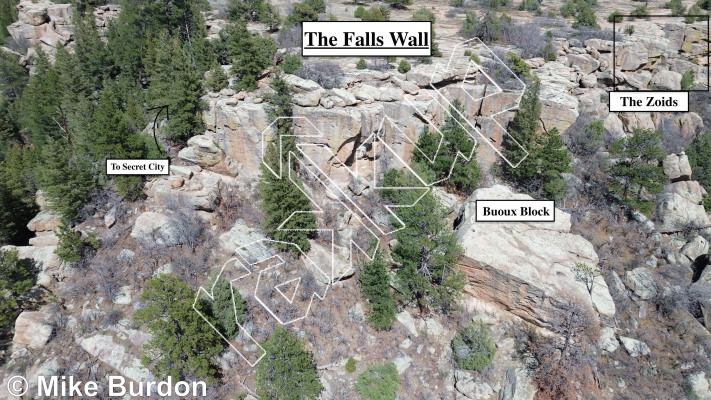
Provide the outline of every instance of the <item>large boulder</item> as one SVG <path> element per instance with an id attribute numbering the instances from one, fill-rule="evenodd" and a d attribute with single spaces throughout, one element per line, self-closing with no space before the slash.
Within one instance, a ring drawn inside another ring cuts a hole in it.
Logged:
<path id="1" fill-rule="evenodd" d="M 666 71 L 662 70 L 654 74 L 651 79 L 650 84 L 656 86 L 657 89 L 664 90 L 680 90 L 681 85 L 681 81 L 682 75 L 677 72 L 671 71 Z"/>
<path id="2" fill-rule="evenodd" d="M 465 291 L 478 298 L 492 302 L 528 321 L 545 327 L 553 316 L 552 312 L 562 307 L 569 301 L 575 301 L 603 315 L 610 316 L 615 314 L 615 306 L 604 279 L 599 276 L 595 278 L 591 296 L 584 284 L 576 279 L 572 269 L 578 262 L 594 267 L 598 265 L 598 258 L 591 243 L 580 236 L 570 233 L 570 215 L 558 209 L 555 210 L 555 222 L 528 223 L 524 222 L 496 223 L 475 222 L 475 203 L 478 199 L 495 200 L 530 200 L 531 196 L 514 193 L 504 186 L 497 185 L 490 188 L 478 189 L 467 200 L 460 218 L 462 222 L 457 229 L 458 240 L 465 251 L 460 263 L 467 277 Z"/>
<path id="3" fill-rule="evenodd" d="M 689 201 L 688 199 L 676 193 L 665 193 L 658 196 L 657 217 L 662 232 L 677 232 L 689 228 L 704 228 L 711 225 L 709 218 L 704 209 L 703 205 Z"/>
<path id="4" fill-rule="evenodd" d="M 97 334 L 92 336 L 78 338 L 76 341 L 87 353 L 111 367 L 122 375 L 136 382 L 146 382 L 154 379 L 149 370 L 143 366 L 140 359 L 136 357 L 127 350 L 125 345 L 115 339 L 113 335 L 101 334 Z M 131 336 L 141 336 L 139 335 L 128 335 Z"/>
<path id="5" fill-rule="evenodd" d="M 626 282 L 628 287 L 638 296 L 643 300 L 649 300 L 655 297 L 657 293 L 657 285 L 650 270 L 645 267 L 639 267 L 626 272 Z"/>
<path id="6" fill-rule="evenodd" d="M 524 368 L 508 368 L 505 373 L 504 381 L 501 391 L 499 391 L 498 400 L 533 400 L 537 391 L 536 387 L 532 382 L 531 378 L 528 373 Z"/>
<path id="7" fill-rule="evenodd" d="M 177 223 L 174 219 L 164 214 L 156 212 L 149 211 L 140 214 L 136 220 L 130 235 L 137 240 L 148 245 L 161 247 L 182 244 L 183 242 Z"/>
<path id="8" fill-rule="evenodd" d="M 34 349 L 39 349 L 45 346 L 49 340 L 53 332 L 53 328 L 51 324 L 47 322 L 47 313 L 40 311 L 23 311 L 18 317 L 15 322 L 15 333 L 13 339 L 13 344 L 18 345 L 25 345 Z"/>
<path id="9" fill-rule="evenodd" d="M 667 156 L 663 162 L 664 174 L 673 182 L 690 180 L 692 172 L 687 155 L 683 152 L 679 154 L 671 154 Z"/>
<path id="10" fill-rule="evenodd" d="M 17 250 L 19 259 L 29 259 L 35 262 L 39 270 L 37 278 L 37 284 L 44 286 L 50 286 L 54 283 L 64 280 L 71 275 L 72 269 L 64 266 L 55 253 L 57 246 L 52 245 L 40 246 L 42 247 L 30 246 L 3 246 L 0 251 Z"/>
<path id="11" fill-rule="evenodd" d="M 568 54 L 567 57 L 568 66 L 575 66 L 579 67 L 581 72 L 585 74 L 590 74 L 598 69 L 601 63 L 588 54 Z"/>
<path id="12" fill-rule="evenodd" d="M 704 197 L 708 194 L 704 187 L 700 185 L 698 181 L 678 181 L 665 186 L 665 193 L 674 193 L 678 194 L 693 203 L 697 204 L 701 203 Z"/>
<path id="13" fill-rule="evenodd" d="M 54 212 L 48 211 L 40 211 L 33 219 L 28 222 L 27 227 L 30 231 L 37 232 L 44 232 L 53 231 L 59 227 L 60 223 L 60 216 Z"/>

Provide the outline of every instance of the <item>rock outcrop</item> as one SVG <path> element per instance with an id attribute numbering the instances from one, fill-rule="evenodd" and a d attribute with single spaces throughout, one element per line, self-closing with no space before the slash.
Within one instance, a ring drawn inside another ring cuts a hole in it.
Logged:
<path id="1" fill-rule="evenodd" d="M 27 54 L 28 56 L 34 53 L 33 46 L 39 46 L 52 60 L 59 46 L 72 47 L 74 27 L 72 21 L 74 9 L 71 4 L 55 4 L 46 0 L 37 1 L 23 0 L 17 5 L 18 11 L 18 20 L 6 28 L 15 42 L 30 49 Z"/>
<path id="2" fill-rule="evenodd" d="M 556 221 L 549 223 L 494 223 L 478 222 L 474 221 L 475 203 L 478 199 L 495 200 L 532 199 L 526 195 L 513 193 L 506 187 L 498 185 L 490 188 L 479 189 L 472 194 L 463 208 L 461 223 L 457 229 L 460 243 L 465 251 L 460 263 L 468 279 L 465 290 L 478 298 L 497 304 L 506 310 L 532 323 L 544 326 L 552 319 L 551 311 L 561 306 L 568 301 L 576 301 L 605 316 L 615 315 L 615 306 L 604 279 L 598 276 L 594 280 L 592 295 L 588 292 L 584 284 L 576 280 L 572 269 L 578 262 L 597 267 L 598 258 L 591 243 L 579 236 L 570 233 L 570 215 L 556 209 Z"/>
<path id="3" fill-rule="evenodd" d="M 42 311 L 23 311 L 18 317 L 15 322 L 15 333 L 13 339 L 13 344 L 18 345 L 25 345 L 33 349 L 40 349 L 48 342 L 53 332 L 53 326 L 47 322 L 47 314 Z"/>

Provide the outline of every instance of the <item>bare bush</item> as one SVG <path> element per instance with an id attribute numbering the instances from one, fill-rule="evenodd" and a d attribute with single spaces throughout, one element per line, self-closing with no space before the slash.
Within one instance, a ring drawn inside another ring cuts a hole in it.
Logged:
<path id="1" fill-rule="evenodd" d="M 555 334 L 551 336 L 541 335 L 530 329 L 518 333 L 521 353 L 533 371 L 533 377 L 539 389 L 540 398 L 571 400 L 576 399 L 583 395 L 590 398 L 600 397 L 595 395 L 598 391 L 595 376 L 597 371 L 598 357 L 595 349 L 598 337 L 596 325 L 588 310 L 573 302 L 560 305 L 551 323 L 550 330 Z"/>
<path id="2" fill-rule="evenodd" d="M 386 59 L 381 57 L 377 57 L 368 62 L 368 69 L 378 71 L 383 71 L 394 68 L 390 65 L 390 64 Z"/>
<path id="3" fill-rule="evenodd" d="M 340 85 L 344 75 L 339 65 L 333 62 L 324 60 L 304 64 L 296 73 L 296 75 L 302 78 L 312 80 L 316 82 L 323 87 L 327 89 L 331 89 L 339 86 Z"/>
<path id="4" fill-rule="evenodd" d="M 279 33 L 277 40 L 280 48 L 292 48 L 301 46 L 302 36 L 302 29 L 301 24 L 297 24 L 287 29 L 282 29 Z"/>
<path id="5" fill-rule="evenodd" d="M 521 49 L 521 56 L 525 58 L 542 57 L 544 48 L 549 41 L 541 33 L 540 25 L 534 22 L 519 24 L 514 23 L 505 25 L 506 29 L 502 30 L 501 40 L 505 43 Z"/>

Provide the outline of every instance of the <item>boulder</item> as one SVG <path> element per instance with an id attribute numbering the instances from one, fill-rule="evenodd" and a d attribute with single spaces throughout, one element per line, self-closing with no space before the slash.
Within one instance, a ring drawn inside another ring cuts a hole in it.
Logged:
<path id="1" fill-rule="evenodd" d="M 301 93 L 319 90 L 323 88 L 316 82 L 311 80 L 301 78 L 295 75 L 285 74 L 284 79 L 286 83 L 293 87 L 295 93 Z"/>
<path id="2" fill-rule="evenodd" d="M 144 367 L 140 359 L 136 357 L 128 351 L 125 346 L 116 340 L 113 335 L 101 334 L 97 334 L 89 337 L 81 337 L 75 340 L 85 351 L 126 377 L 137 382 L 144 382 L 154 380 L 152 375 L 147 368 Z"/>
<path id="3" fill-rule="evenodd" d="M 686 198 L 676 193 L 665 193 L 658 196 L 658 203 L 656 212 L 660 227 L 662 232 L 677 232 L 689 228 L 704 228 L 710 226 L 709 218 L 704 209 L 703 205 L 691 202 Z"/>
<path id="4" fill-rule="evenodd" d="M 455 370 L 454 373 L 455 383 L 455 387 L 457 391 L 469 399 L 489 399 L 494 394 L 493 390 L 489 384 L 485 382 L 481 382 L 473 377 L 471 373 L 461 370 Z"/>
<path id="5" fill-rule="evenodd" d="M 114 206 L 105 214 L 104 219 L 104 223 L 107 228 L 111 228 L 116 222 L 116 213 L 117 211 L 115 206 Z"/>
<path id="6" fill-rule="evenodd" d="M 686 256 L 693 261 L 698 257 L 703 255 L 707 255 L 709 251 L 709 245 L 708 241 L 701 236 L 696 236 L 682 247 L 680 253 Z"/>
<path id="7" fill-rule="evenodd" d="M 691 374 L 687 377 L 688 386 L 696 396 L 699 400 L 706 400 L 711 399 L 711 393 L 709 390 L 709 381 L 706 377 L 706 373 L 703 371 L 699 371 Z"/>
<path id="8" fill-rule="evenodd" d="M 590 74 L 598 69 L 601 63 L 588 54 L 568 54 L 567 57 L 567 66 L 575 66 L 579 67 L 581 72 L 585 74 Z"/>
<path id="9" fill-rule="evenodd" d="M 601 331 L 600 337 L 599 348 L 607 352 L 611 353 L 615 351 L 619 348 L 620 344 L 616 336 L 614 327 L 604 327 Z"/>
<path id="10" fill-rule="evenodd" d="M 54 212 L 48 211 L 40 211 L 33 219 L 28 222 L 27 227 L 30 231 L 37 232 L 47 232 L 56 230 L 60 224 L 60 216 Z"/>
<path id="11" fill-rule="evenodd" d="M 654 74 L 651 79 L 650 84 L 656 86 L 657 89 L 664 90 L 680 90 L 681 86 L 681 81 L 682 75 L 678 73 L 673 71 L 669 71 L 661 70 Z"/>
<path id="12" fill-rule="evenodd" d="M 683 197 L 689 201 L 693 203 L 698 204 L 702 202 L 703 198 L 707 196 L 707 192 L 704 187 L 700 185 L 698 181 L 678 181 L 665 186 L 665 193 L 675 193 Z"/>
<path id="13" fill-rule="evenodd" d="M 334 88 L 330 90 L 334 95 L 342 99 L 346 106 L 356 105 L 358 101 L 354 95 L 347 90 L 345 89 L 338 88 Z"/>
<path id="14" fill-rule="evenodd" d="M 52 232 L 41 232 L 37 234 L 37 236 L 29 239 L 29 245 L 34 247 L 51 246 L 57 246 L 59 242 L 58 236 Z"/>
<path id="15" fill-rule="evenodd" d="M 217 147 L 216 141 L 205 135 L 197 135 L 190 138 L 187 142 L 188 146 L 180 150 L 178 155 L 181 159 L 192 162 L 201 166 L 207 167 L 215 165 L 221 161 L 223 157 L 223 153 L 221 149 Z"/>
<path id="16" fill-rule="evenodd" d="M 503 385 L 498 395 L 498 400 L 533 400 L 537 392 L 536 388 L 532 382 L 531 378 L 525 368 L 508 368 L 505 373 Z"/>
<path id="17" fill-rule="evenodd" d="M 617 45 L 615 49 L 615 68 L 618 68 L 624 71 L 634 71 L 647 64 L 649 55 L 648 54 L 648 50 L 644 47 L 636 43 L 628 43 L 630 44 Z"/>
<path id="18" fill-rule="evenodd" d="M 627 286 L 639 297 L 643 300 L 649 300 L 655 297 L 657 293 L 657 285 L 650 270 L 645 267 L 638 267 L 630 271 L 627 271 L 625 277 Z"/>
<path id="19" fill-rule="evenodd" d="M 407 310 L 404 310 L 396 315 L 397 321 L 401 323 L 413 337 L 418 337 L 419 335 L 415 320 L 412 316 Z"/>
<path id="20" fill-rule="evenodd" d="M 318 106 L 322 98 L 326 93 L 325 89 L 320 88 L 320 89 L 308 92 L 294 94 L 292 97 L 292 101 L 293 103 L 303 107 L 313 107 Z"/>
<path id="21" fill-rule="evenodd" d="M 620 336 L 619 338 L 624 348 L 631 357 L 637 357 L 649 355 L 651 351 L 648 345 L 644 342 L 628 337 Z"/>
<path id="22" fill-rule="evenodd" d="M 53 21 L 57 25 L 66 25 L 72 23 L 73 11 L 74 9 L 71 4 L 54 4 L 47 6 L 46 12 L 52 22 Z"/>
<path id="23" fill-rule="evenodd" d="M 170 217 L 164 214 L 156 212 L 148 211 L 139 215 L 136 220 L 130 236 L 140 242 L 161 247 L 178 245 L 185 242 L 178 229 L 176 221 Z"/>
<path id="24" fill-rule="evenodd" d="M 47 245 L 42 247 L 28 246 L 3 246 L 0 251 L 15 250 L 18 252 L 18 257 L 22 259 L 29 259 L 34 261 L 40 270 L 37 277 L 37 285 L 49 286 L 58 281 L 61 281 L 68 277 L 72 270 L 63 266 L 55 253 L 56 246 Z"/>
<path id="25" fill-rule="evenodd" d="M 39 349 L 45 346 L 49 340 L 53 332 L 53 328 L 51 324 L 47 322 L 47 313 L 40 311 L 23 311 L 18 317 L 15 322 L 15 331 L 13 339 L 13 344 L 18 345 L 25 345 L 35 349 Z"/>
<path id="26" fill-rule="evenodd" d="M 610 316 L 615 315 L 615 306 L 603 277 L 596 277 L 591 297 L 583 283 L 576 280 L 572 269 L 578 262 L 596 267 L 598 259 L 592 244 L 580 236 L 570 233 L 571 226 L 570 215 L 558 209 L 555 210 L 555 222 L 544 223 L 524 222 L 496 223 L 475 222 L 475 200 L 526 200 L 532 198 L 527 195 L 514 193 L 504 186 L 497 185 L 490 188 L 477 189 L 467 200 L 460 217 L 461 223 L 457 229 L 458 241 L 465 251 L 460 263 L 468 279 L 464 290 L 480 299 L 494 303 L 524 319 L 540 326 L 546 326 L 553 316 L 551 312 L 571 300 L 575 301 L 603 315 Z"/>
<path id="27" fill-rule="evenodd" d="M 679 154 L 671 154 L 666 157 L 663 162 L 664 174 L 673 182 L 690 180 L 692 172 L 688 159 L 688 156 L 684 153 Z"/>
<path id="28" fill-rule="evenodd" d="M 233 254 L 237 248 L 248 245 L 262 240 L 266 240 L 266 236 L 258 229 L 247 226 L 244 220 L 238 219 L 230 230 L 220 235 L 218 239 L 221 248 L 230 254 Z M 261 250 L 259 256 L 266 260 L 273 253 L 265 246 L 261 246 Z"/>

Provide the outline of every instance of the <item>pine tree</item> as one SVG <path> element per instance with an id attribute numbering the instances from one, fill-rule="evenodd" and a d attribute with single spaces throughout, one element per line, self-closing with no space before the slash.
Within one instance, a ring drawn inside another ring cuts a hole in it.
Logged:
<path id="1" fill-rule="evenodd" d="M 105 44 L 101 39 L 93 19 L 93 17 L 85 16 L 79 16 L 75 24 L 76 27 L 74 35 L 74 39 L 76 44 L 74 53 L 78 61 L 77 63 L 89 88 L 94 91 L 101 90 L 104 79 L 108 76 L 111 66 L 111 59 Z"/>
<path id="2" fill-rule="evenodd" d="M 0 250 L 0 328 L 3 335 L 9 334 L 14 325 L 15 320 L 23 308 L 24 303 L 27 299 L 25 297 L 35 285 L 39 269 L 31 259 L 20 259 L 16 250 Z"/>
<path id="3" fill-rule="evenodd" d="M 662 192 L 666 178 L 661 164 L 664 158 L 662 147 L 663 136 L 660 132 L 644 129 L 635 129 L 633 136 L 618 139 L 608 148 L 610 157 L 618 161 L 610 167 L 610 175 L 614 179 L 611 185 L 611 190 L 621 196 L 623 201 L 640 208 L 646 212 L 651 210 L 651 205 L 641 199 L 643 190 L 647 190 L 651 194 L 658 194 Z M 635 198 L 629 199 L 630 190 L 636 190 Z"/>
<path id="4" fill-rule="evenodd" d="M 540 135 L 538 149 L 537 153 L 538 157 L 540 176 L 543 192 L 545 198 L 559 200 L 564 193 L 567 184 L 561 174 L 572 172 L 571 159 L 568 153 L 562 138 L 556 127 L 548 131 L 546 131 Z"/>
<path id="5" fill-rule="evenodd" d="M 390 289 L 390 277 L 387 271 L 388 266 L 382 254 L 382 250 L 378 250 L 373 260 L 364 262 L 362 265 L 359 277 L 362 292 L 364 297 L 368 302 L 370 310 L 368 317 L 368 323 L 374 328 L 378 330 L 388 329 L 392 327 L 395 319 L 395 314 L 396 310 L 394 296 Z"/>
<path id="6" fill-rule="evenodd" d="M 464 285 L 464 277 L 457 269 L 457 259 L 462 250 L 446 218 L 446 211 L 433 194 L 427 193 L 414 206 L 397 208 L 396 213 L 405 226 L 394 234 L 398 242 L 392 249 L 393 260 L 400 265 L 396 272 L 396 284 L 405 301 L 415 300 L 423 313 L 431 309 L 437 309 L 447 313 L 453 309 Z M 414 177 L 396 169 L 385 173 L 384 187 L 414 187 L 418 185 Z M 413 204 L 421 194 L 419 191 L 383 190 L 383 196 L 395 204 Z"/>
<path id="7" fill-rule="evenodd" d="M 204 104 L 201 98 L 203 91 L 201 77 L 195 66 L 191 63 L 190 56 L 177 38 L 171 38 L 163 35 L 154 42 L 154 51 L 149 64 L 151 71 L 150 81 L 151 83 L 150 94 L 152 106 L 169 105 L 170 117 L 166 136 L 174 140 L 186 140 L 192 136 L 203 131 L 203 125 L 201 114 Z"/>
<path id="8" fill-rule="evenodd" d="M 323 389 L 319 379 L 312 355 L 306 351 L 300 339 L 286 330 L 282 327 L 278 327 L 267 341 L 261 344 L 266 353 L 257 366 L 257 394 L 260 399 L 267 400 L 301 400 L 316 399 Z"/>
<path id="9" fill-rule="evenodd" d="M 311 202 L 308 198 L 299 188 L 304 186 L 297 174 L 298 152 L 295 139 L 292 135 L 292 112 L 291 89 L 281 75 L 276 74 L 272 80 L 273 94 L 268 97 L 268 114 L 271 120 L 277 121 L 275 138 L 268 146 L 264 161 L 276 174 L 281 174 L 280 178 L 276 177 L 264 164 L 262 168 L 262 175 L 259 187 L 266 216 L 265 227 L 267 235 L 274 240 L 288 242 L 297 244 L 303 252 L 308 252 L 310 245 L 308 239 L 314 237 L 316 231 L 305 231 L 316 229 L 317 225 L 315 217 L 311 212 Z M 293 246 L 277 244 L 276 248 L 287 251 L 296 251 Z M 290 217 L 289 222 L 280 228 L 281 224 Z"/>
<path id="10" fill-rule="evenodd" d="M 132 132 L 123 112 L 113 85 L 108 85 L 101 94 L 101 100 L 93 115 L 89 129 L 82 139 L 81 148 L 84 155 L 91 156 L 96 163 L 103 165 L 106 158 L 127 159 L 145 158 L 147 152 L 143 138 L 137 133 Z M 115 180 L 118 193 L 131 201 L 136 199 L 141 192 L 138 186 L 143 180 L 141 176 L 115 176 Z"/>
<path id="11" fill-rule="evenodd" d="M 63 221 L 57 229 L 57 235 L 59 242 L 57 247 L 54 252 L 62 262 L 71 263 L 80 261 L 82 258 L 84 247 L 84 243 L 82 240 L 80 232 L 75 231 L 69 227 L 65 220 Z"/>
<path id="12" fill-rule="evenodd" d="M 317 226 L 315 217 L 311 212 L 311 203 L 309 199 L 301 190 L 303 184 L 289 164 L 284 161 L 280 179 L 263 165 L 259 189 L 266 217 L 264 226 L 266 235 L 276 241 L 297 244 L 304 253 L 310 250 L 309 238 L 314 238 Z M 279 162 L 279 151 L 274 143 L 268 145 L 267 153 L 264 162 L 275 167 Z M 276 243 L 274 247 L 280 250 L 299 253 L 294 247 L 287 244 Z M 288 154 L 284 154 L 284 158 L 288 160 Z M 288 219 L 288 223 L 283 223 Z"/>
<path id="13" fill-rule="evenodd" d="M 140 325 L 147 325 L 152 337 L 145 349 L 144 362 L 157 377 L 164 378 L 170 376 L 174 381 L 196 376 L 214 384 L 219 373 L 219 368 L 214 359 L 224 348 L 222 339 L 194 310 L 195 292 L 177 277 L 163 274 L 151 279 L 141 297 L 141 301 L 147 306 L 135 313 L 134 320 Z"/>
<path id="14" fill-rule="evenodd" d="M 239 91 L 243 89 L 249 91 L 254 90 L 257 86 L 257 79 L 264 69 L 273 64 L 275 53 L 276 55 L 276 44 L 273 39 L 250 33 L 247 29 L 245 22 L 241 21 L 229 25 L 220 32 L 221 44 L 224 52 L 224 56 L 232 65 L 232 73 L 236 75 L 240 80 L 235 86 Z"/>
<path id="15" fill-rule="evenodd" d="M 37 47 L 35 63 L 35 72 L 22 94 L 20 106 L 22 110 L 20 121 L 22 126 L 30 135 L 31 142 L 36 146 L 40 147 L 49 139 L 57 139 L 65 136 L 62 128 L 64 119 L 60 110 L 62 94 L 58 72 L 51 65 L 46 55 L 41 49 Z"/>
<path id="16" fill-rule="evenodd" d="M 0 203 L 2 207 L 0 211 L 0 243 L 17 245 L 24 244 L 34 234 L 27 229 L 26 225 L 39 211 L 34 199 L 37 187 L 33 172 L 36 162 L 36 151 L 30 148 L 26 148 L 14 143 L 7 148 L 0 162 Z"/>
<path id="17" fill-rule="evenodd" d="M 450 190 L 468 195 L 476 188 L 482 176 L 480 168 L 476 159 L 476 153 L 474 149 L 474 142 L 469 136 L 465 128 L 466 122 L 463 117 L 464 109 L 460 101 L 455 99 L 449 109 L 449 113 L 445 118 L 445 123 L 440 130 L 442 136 L 426 129 L 422 136 L 418 141 L 417 145 L 419 149 L 414 152 L 414 160 L 419 163 L 428 167 L 434 172 L 437 180 L 445 180 L 441 183 Z M 463 156 L 456 157 L 458 152 L 467 157 L 472 156 L 468 162 Z"/>
<path id="18" fill-rule="evenodd" d="M 4 38 L 10 35 L 8 31 L 7 31 L 6 27 L 16 21 L 18 17 L 18 10 L 16 6 L 19 0 L 0 0 L 0 39 Z"/>
<path id="19" fill-rule="evenodd" d="M 98 172 L 93 165 L 93 160 L 76 156 L 64 139 L 50 141 L 43 147 L 41 156 L 42 164 L 38 168 L 37 173 L 40 187 L 45 193 L 49 201 L 50 208 L 62 215 L 65 220 L 70 221 L 79 217 L 79 212 L 84 204 L 88 202 L 97 185 L 96 178 Z"/>
<path id="20" fill-rule="evenodd" d="M 239 332 L 239 324 L 243 323 L 247 313 L 246 302 L 237 289 L 234 289 L 226 279 L 219 279 L 214 286 L 212 294 L 214 298 L 210 305 L 210 315 L 214 318 L 212 324 L 220 330 L 226 338 L 231 339 Z"/>

